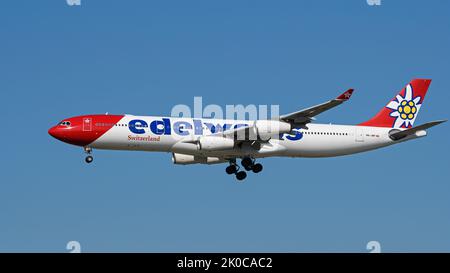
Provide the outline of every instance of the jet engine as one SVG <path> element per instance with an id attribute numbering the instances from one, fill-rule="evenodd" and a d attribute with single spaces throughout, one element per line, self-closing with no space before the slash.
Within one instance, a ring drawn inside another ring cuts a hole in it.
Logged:
<path id="1" fill-rule="evenodd" d="M 234 147 L 234 140 L 230 138 L 228 138 L 217 136 L 204 136 L 199 138 L 198 142 L 199 146 L 199 149 L 205 151 L 217 151 L 233 149 Z"/>
<path id="2" fill-rule="evenodd" d="M 184 165 L 193 164 L 213 164 L 226 162 L 227 161 L 216 157 L 207 157 L 190 155 L 186 154 L 174 153 L 172 155 L 172 160 L 174 164 Z"/>
<path id="3" fill-rule="evenodd" d="M 254 131 L 254 136 L 253 134 L 254 139 L 251 138 L 251 140 L 256 140 L 256 135 L 258 139 L 267 140 L 271 138 L 278 138 L 279 134 L 285 133 L 289 133 L 290 132 L 292 128 L 290 123 L 280 121 L 272 120 L 258 120 L 255 122 Z"/>

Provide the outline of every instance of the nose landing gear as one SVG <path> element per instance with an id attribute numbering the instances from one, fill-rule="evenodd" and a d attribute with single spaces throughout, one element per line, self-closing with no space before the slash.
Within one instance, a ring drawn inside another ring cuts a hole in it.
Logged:
<path id="1" fill-rule="evenodd" d="M 92 148 L 88 147 L 84 147 L 84 150 L 87 155 L 85 159 L 85 162 L 89 164 L 89 163 L 93 162 L 93 156 L 91 156 L 92 150 Z"/>
<path id="2" fill-rule="evenodd" d="M 91 156 L 87 156 L 85 159 L 86 163 L 91 163 L 93 161 L 93 157 Z"/>

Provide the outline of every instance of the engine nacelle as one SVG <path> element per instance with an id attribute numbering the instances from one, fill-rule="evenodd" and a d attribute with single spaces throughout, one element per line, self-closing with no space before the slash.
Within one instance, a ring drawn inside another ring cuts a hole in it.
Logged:
<path id="1" fill-rule="evenodd" d="M 207 151 L 216 151 L 233 149 L 234 147 L 234 140 L 230 138 L 228 138 L 217 136 L 204 136 L 199 138 L 199 146 L 200 150 Z"/>
<path id="2" fill-rule="evenodd" d="M 227 161 L 216 157 L 207 157 L 190 155 L 186 154 L 174 153 L 172 155 L 172 160 L 174 164 L 184 165 L 193 164 L 214 164 L 226 162 Z"/>
<path id="3" fill-rule="evenodd" d="M 267 140 L 274 137 L 278 138 L 279 134 L 285 133 L 289 133 L 291 130 L 291 124 L 286 122 L 273 120 L 257 120 L 255 126 L 255 135 L 257 135 L 259 139 Z"/>

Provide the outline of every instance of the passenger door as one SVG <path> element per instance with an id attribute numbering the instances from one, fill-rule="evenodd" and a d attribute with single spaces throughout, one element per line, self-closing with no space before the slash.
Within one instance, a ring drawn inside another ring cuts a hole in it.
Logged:
<path id="1" fill-rule="evenodd" d="M 88 117 L 89 118 L 83 118 L 83 122 L 82 129 L 84 131 L 88 131 L 88 132 L 92 131 L 92 118 Z"/>
<path id="2" fill-rule="evenodd" d="M 358 127 L 356 128 L 355 137 L 355 141 L 358 142 L 364 142 L 364 132 L 363 128 Z"/>

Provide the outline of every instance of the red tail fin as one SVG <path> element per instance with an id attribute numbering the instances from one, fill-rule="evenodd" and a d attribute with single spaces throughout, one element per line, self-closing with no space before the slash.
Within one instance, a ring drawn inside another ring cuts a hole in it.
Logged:
<path id="1" fill-rule="evenodd" d="M 392 128 L 408 128 L 412 127 L 421 107 L 431 81 L 431 79 L 414 79 L 395 97 L 383 108 L 381 109 L 379 113 L 369 120 L 358 125 L 361 126 L 387 127 Z"/>

